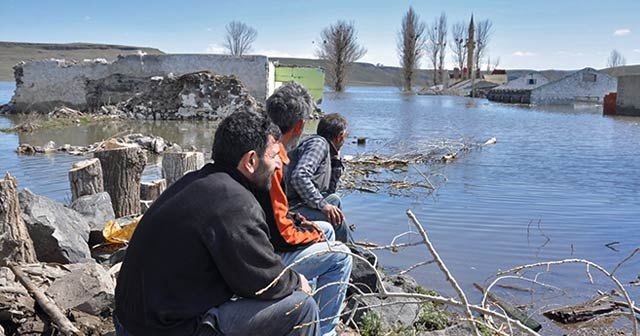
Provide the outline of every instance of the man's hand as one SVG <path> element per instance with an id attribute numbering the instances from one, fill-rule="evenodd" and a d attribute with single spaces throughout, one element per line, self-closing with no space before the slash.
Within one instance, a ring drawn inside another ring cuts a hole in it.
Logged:
<path id="1" fill-rule="evenodd" d="M 303 274 L 299 273 L 301 286 L 300 290 L 305 293 L 309 295 L 312 295 L 313 291 L 309 284 L 308 280 L 306 278 Z"/>
<path id="2" fill-rule="evenodd" d="M 335 225 L 340 224 L 345 220 L 344 215 L 340 209 L 336 206 L 330 204 L 326 204 L 321 210 L 325 215 L 330 223 L 335 226 Z"/>

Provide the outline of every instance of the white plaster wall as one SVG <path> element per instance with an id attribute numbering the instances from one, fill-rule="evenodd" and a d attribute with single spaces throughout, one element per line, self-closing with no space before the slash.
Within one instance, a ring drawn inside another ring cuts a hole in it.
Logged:
<path id="1" fill-rule="evenodd" d="M 640 115 L 640 75 L 631 75 L 627 76 L 622 76 L 618 77 L 616 105 L 616 110 L 617 114 Z"/>
<path id="2" fill-rule="evenodd" d="M 602 103 L 605 95 L 616 90 L 617 82 L 616 78 L 590 68 L 586 68 L 578 71 L 559 80 L 537 88 L 532 91 L 531 100 L 531 104 L 572 104 L 576 102 L 576 98 L 592 97 L 595 102 Z M 596 75 L 596 82 L 583 81 L 583 74 L 592 74 Z"/>
<path id="3" fill-rule="evenodd" d="M 13 100 L 15 102 L 16 112 L 21 112 L 33 109 L 38 110 L 40 106 L 45 109 L 58 104 L 63 104 L 74 107 L 83 108 L 86 104 L 86 81 L 100 79 L 116 73 L 142 77 L 165 76 L 171 73 L 176 75 L 205 70 L 221 75 L 234 75 L 241 80 L 248 92 L 259 101 L 265 101 L 272 89 L 269 83 L 269 76 L 273 77 L 273 73 L 269 72 L 270 66 L 266 56 L 248 56 L 236 57 L 228 55 L 186 54 L 174 54 L 170 55 L 147 55 L 143 56 L 133 55 L 124 56 L 112 63 L 84 62 L 74 64 L 62 61 L 52 60 L 28 62 L 22 65 L 22 77 L 17 79 L 18 83 Z"/>

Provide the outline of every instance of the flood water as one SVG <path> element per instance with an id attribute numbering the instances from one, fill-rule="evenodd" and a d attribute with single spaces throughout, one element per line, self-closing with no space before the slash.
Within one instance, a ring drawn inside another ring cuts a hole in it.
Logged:
<path id="1" fill-rule="evenodd" d="M 413 148 L 438 140 L 450 140 L 482 143 L 493 136 L 498 140 L 495 145 L 472 149 L 450 164 L 415 167 L 424 172 L 442 173 L 448 180 L 433 194 L 417 192 L 402 196 L 353 192 L 344 197 L 344 209 L 349 221 L 357 225 L 356 240 L 388 245 L 395 235 L 414 229 L 405 214 L 406 209 L 411 209 L 423 225 L 446 265 L 473 302 L 478 302 L 479 295 L 472 285 L 494 279 L 497 272 L 528 263 L 574 258 L 590 260 L 610 271 L 640 245 L 640 150 L 640 118 L 602 116 L 601 106 L 571 107 L 525 107 L 496 104 L 483 99 L 429 96 L 403 96 L 396 88 L 350 87 L 345 94 L 326 93 L 321 108 L 327 112 L 340 112 L 350 121 L 350 136 L 367 137 L 366 146 L 346 143 L 343 153 L 352 155 L 362 152 L 392 153 L 400 147 Z M 210 147 L 213 127 L 209 124 L 168 122 L 148 123 L 131 123 L 40 131 L 29 135 L 0 134 L 0 171 L 9 171 L 18 178 L 19 186 L 63 202 L 70 200 L 66 174 L 72 163 L 81 159 L 66 154 L 19 156 L 13 150 L 22 142 L 40 146 L 52 139 L 58 144 L 82 145 L 101 140 L 126 128 L 136 132 L 152 133 L 184 145 L 193 145 L 201 149 Z M 538 281 L 562 287 L 566 293 L 549 290 L 520 281 L 504 282 L 523 288 L 536 287 L 536 296 L 504 290 L 506 297 L 529 300 L 538 307 L 547 304 L 578 300 L 595 295 L 597 288 L 609 292 L 615 285 L 590 268 L 595 284 L 591 286 L 585 265 L 569 264 L 553 266 L 548 273 L 544 267 L 523 274 L 533 278 L 539 271 Z M 417 246 L 395 253 L 380 253 L 381 264 L 389 271 L 397 271 L 431 258 L 425 246 Z M 448 295 L 455 295 L 441 271 L 432 263 L 411 272 L 422 285 Z M 638 301 L 638 289 L 627 285 L 640 274 L 640 255 L 626 262 L 615 274 Z M 11 97 L 12 83 L 0 83 L 0 102 Z M 147 179 L 158 176 L 157 164 L 144 172 Z M 12 125 L 12 120 L 0 116 L 0 128 Z M 419 239 L 414 235 L 400 239 L 404 242 Z"/>

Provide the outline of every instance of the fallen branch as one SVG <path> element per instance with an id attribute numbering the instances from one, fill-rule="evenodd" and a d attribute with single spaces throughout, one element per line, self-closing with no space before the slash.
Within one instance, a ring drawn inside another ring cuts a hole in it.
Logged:
<path id="1" fill-rule="evenodd" d="M 10 268 L 22 285 L 26 288 L 29 293 L 36 301 L 39 305 L 51 319 L 53 323 L 57 326 L 64 335 L 78 336 L 82 335 L 79 330 L 75 327 L 63 313 L 53 300 L 46 296 L 40 289 L 36 287 L 17 265 L 12 262 L 7 262 L 7 266 Z"/>
<path id="2" fill-rule="evenodd" d="M 442 260 L 430 241 L 424 229 L 415 216 L 409 208 L 406 212 L 407 216 L 410 218 L 417 228 L 421 235 L 429 251 L 434 258 L 437 264 L 441 270 L 445 275 L 447 281 L 449 281 L 452 286 L 458 294 L 463 304 L 464 310 L 467 318 L 473 321 L 473 316 L 469 307 L 469 304 L 465 294 L 459 285 Z M 473 328 L 477 336 L 480 336 L 480 333 L 475 323 L 472 323 Z"/>

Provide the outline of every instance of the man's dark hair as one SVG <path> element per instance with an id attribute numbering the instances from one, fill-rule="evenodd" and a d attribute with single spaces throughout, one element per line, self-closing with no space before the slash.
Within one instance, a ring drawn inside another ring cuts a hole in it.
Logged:
<path id="1" fill-rule="evenodd" d="M 269 116 L 280 129 L 284 133 L 288 132 L 298 120 L 305 120 L 309 118 L 312 109 L 314 105 L 313 99 L 302 85 L 294 82 L 289 82 L 278 88 L 266 101 L 266 111 Z"/>
<path id="2" fill-rule="evenodd" d="M 346 120 L 343 116 L 338 113 L 325 114 L 320 120 L 318 124 L 316 133 L 329 141 L 331 141 L 337 137 L 340 133 L 346 130 L 348 125 Z"/>
<path id="3" fill-rule="evenodd" d="M 212 149 L 212 159 L 217 163 L 231 167 L 236 167 L 244 154 L 252 150 L 256 151 L 259 158 L 263 158 L 268 142 L 268 135 L 272 135 L 277 140 L 279 140 L 281 133 L 279 129 L 266 115 L 258 113 L 245 111 L 238 111 L 226 117 L 219 125 L 215 133 Z"/>

